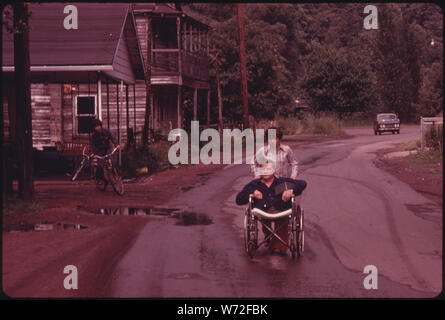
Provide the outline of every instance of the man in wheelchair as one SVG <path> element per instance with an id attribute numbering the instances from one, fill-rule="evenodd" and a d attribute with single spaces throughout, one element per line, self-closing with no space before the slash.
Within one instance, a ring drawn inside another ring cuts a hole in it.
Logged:
<path id="1" fill-rule="evenodd" d="M 292 204 L 290 200 L 293 196 L 300 195 L 308 184 L 303 180 L 297 180 L 289 178 L 279 178 L 274 175 L 275 169 L 275 162 L 269 158 L 259 167 L 260 178 L 253 180 L 246 185 L 241 192 L 239 192 L 236 198 L 237 205 L 244 205 L 248 203 L 251 196 L 253 199 L 253 207 L 257 208 L 269 213 L 277 213 L 291 208 Z M 270 239 L 268 245 L 271 251 L 280 254 L 286 254 L 287 247 L 275 236 L 270 237 L 271 233 L 266 226 L 271 227 L 271 221 L 263 221 L 263 231 L 266 238 Z M 287 243 L 288 239 L 288 218 L 282 218 L 274 220 L 274 232 L 283 240 Z"/>

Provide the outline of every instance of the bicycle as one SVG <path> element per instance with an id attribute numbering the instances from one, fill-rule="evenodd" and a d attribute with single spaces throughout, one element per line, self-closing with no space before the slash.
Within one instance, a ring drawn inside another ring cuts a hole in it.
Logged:
<path id="1" fill-rule="evenodd" d="M 80 165 L 73 176 L 72 181 L 76 180 L 79 174 L 84 168 L 92 160 L 96 160 L 104 162 L 102 166 L 98 166 L 98 164 L 90 165 L 94 179 L 95 183 L 97 189 L 101 191 L 105 191 L 107 187 L 108 183 L 111 183 L 113 189 L 117 194 L 122 196 L 125 193 L 122 178 L 117 167 L 113 166 L 111 158 L 118 149 L 119 148 L 114 148 L 112 152 L 104 156 L 100 156 L 92 154 L 89 155 L 85 153 L 86 147 L 84 147 L 82 154 L 82 160 Z M 102 169 L 101 171 L 98 169 Z"/>

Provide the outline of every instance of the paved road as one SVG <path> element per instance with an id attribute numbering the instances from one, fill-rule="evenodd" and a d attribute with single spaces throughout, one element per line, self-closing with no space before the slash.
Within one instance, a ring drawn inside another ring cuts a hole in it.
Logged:
<path id="1" fill-rule="evenodd" d="M 305 212 L 305 232 L 306 244 L 304 256 L 293 262 L 291 258 L 267 254 L 267 250 L 259 249 L 251 261 L 244 252 L 242 232 L 243 208 L 234 203 L 235 194 L 250 180 L 248 165 L 228 166 L 212 175 L 205 185 L 199 186 L 176 198 L 172 197 L 169 207 L 184 208 L 209 216 L 214 221 L 211 225 L 176 226 L 176 219 L 160 217 L 147 224 L 132 248 L 126 254 L 114 272 L 111 288 L 115 297 L 434 297 L 442 290 L 442 209 L 398 180 L 373 165 L 376 151 L 401 142 L 418 139 L 419 129 L 412 127 L 401 131 L 400 135 L 375 136 L 370 129 L 351 129 L 347 131 L 353 138 L 309 145 L 295 151 L 300 162 L 300 177 L 309 183 L 302 202 Z M 378 274 L 378 290 L 365 290 L 363 268 L 367 265 L 377 266 Z"/>

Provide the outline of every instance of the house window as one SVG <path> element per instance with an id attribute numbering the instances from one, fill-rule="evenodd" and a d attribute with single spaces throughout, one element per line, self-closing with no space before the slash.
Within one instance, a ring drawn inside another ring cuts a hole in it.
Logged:
<path id="1" fill-rule="evenodd" d="M 75 100 L 75 126 L 77 134 L 87 134 L 91 132 L 92 121 L 97 118 L 97 100 L 95 95 L 91 95 L 89 96 L 77 96 Z"/>

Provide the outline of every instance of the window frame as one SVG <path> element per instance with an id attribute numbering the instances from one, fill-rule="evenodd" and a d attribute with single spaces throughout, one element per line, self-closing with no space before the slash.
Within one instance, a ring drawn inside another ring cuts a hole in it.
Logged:
<path id="1" fill-rule="evenodd" d="M 91 133 L 80 133 L 78 132 L 79 128 L 78 118 L 81 117 L 89 117 L 93 116 L 97 119 L 102 120 L 102 118 L 100 114 L 99 115 L 98 100 L 97 94 L 77 94 L 73 96 L 73 137 L 85 137 L 89 135 Z M 94 98 L 94 114 L 82 114 L 78 115 L 78 98 L 81 98 L 84 97 Z"/>

